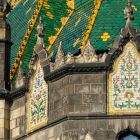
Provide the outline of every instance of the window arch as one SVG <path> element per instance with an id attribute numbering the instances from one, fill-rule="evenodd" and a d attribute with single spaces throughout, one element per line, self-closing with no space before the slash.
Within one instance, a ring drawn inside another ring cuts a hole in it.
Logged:
<path id="1" fill-rule="evenodd" d="M 131 134 L 128 135 L 123 137 L 121 140 L 140 140 L 138 137 Z"/>
<path id="2" fill-rule="evenodd" d="M 118 140 L 140 140 L 140 135 L 137 133 L 129 129 L 127 129 L 122 131 L 118 134 L 117 139 Z"/>

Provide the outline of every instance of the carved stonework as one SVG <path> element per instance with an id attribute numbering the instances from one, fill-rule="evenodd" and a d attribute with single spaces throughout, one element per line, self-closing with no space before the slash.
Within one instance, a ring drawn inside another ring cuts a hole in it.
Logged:
<path id="1" fill-rule="evenodd" d="M 70 64 L 75 62 L 75 60 L 72 54 L 70 53 L 69 52 L 66 56 L 66 64 Z"/>
<path id="2" fill-rule="evenodd" d="M 82 52 L 80 56 L 79 54 L 79 56 L 75 58 L 75 62 L 78 63 L 97 63 L 104 62 L 106 58 L 107 54 L 105 53 L 101 55 L 97 55 L 94 48 L 91 44 L 89 40 L 88 41 L 85 47 L 86 48 L 84 48 L 80 51 Z"/>
<path id="3" fill-rule="evenodd" d="M 81 54 L 77 56 L 72 56 L 74 55 L 69 52 L 65 57 L 63 50 L 62 49 L 62 42 L 60 42 L 60 44 L 58 48 L 58 51 L 56 56 L 55 63 L 51 63 L 50 65 L 51 69 L 51 71 L 55 70 L 67 64 L 78 63 L 98 63 L 105 62 L 106 56 L 107 58 L 107 53 L 105 53 L 101 55 L 97 55 L 94 48 L 91 44 L 89 40 L 85 46 L 86 47 L 81 50 Z"/>
<path id="4" fill-rule="evenodd" d="M 37 26 L 37 43 L 35 44 L 42 44 L 44 47 L 44 40 L 43 42 L 44 32 L 44 27 L 42 23 L 42 19 L 43 18 L 39 17 L 39 24 Z"/>
<path id="5" fill-rule="evenodd" d="M 133 6 L 130 0 L 128 2 L 128 6 L 126 7 L 124 11 L 126 22 L 126 23 L 125 27 L 121 29 L 121 37 L 124 38 L 129 36 L 131 38 L 135 38 L 137 34 L 137 30 L 133 28 L 132 27 L 132 20 L 134 20 L 134 15 L 133 17 L 134 10 Z"/>
<path id="6" fill-rule="evenodd" d="M 15 85 L 15 88 L 19 88 L 23 86 L 24 84 L 25 86 L 25 77 L 22 67 L 22 62 L 20 62 L 20 65 L 17 73 Z"/>
<path id="7" fill-rule="evenodd" d="M 37 60 L 38 59 L 36 54 L 35 53 L 34 51 L 32 57 L 33 58 L 31 58 L 29 66 L 29 76 L 30 78 L 36 69 L 36 65 L 35 64 Z"/>
<path id="8" fill-rule="evenodd" d="M 37 26 L 37 40 L 36 44 L 34 48 L 34 51 L 37 55 L 40 61 L 40 63 L 43 69 L 44 74 L 47 75 L 45 74 L 50 72 L 50 68 L 49 61 L 50 57 L 46 49 L 45 49 L 46 47 L 45 46 L 43 36 L 44 38 L 44 27 L 42 22 L 42 18 L 40 16 L 39 19 L 39 24 Z"/>
<path id="9" fill-rule="evenodd" d="M 0 0 L 0 18 L 2 14 L 3 17 L 7 16 L 5 15 L 9 13 L 7 12 L 10 12 L 11 8 L 8 2 L 5 1 L 7 0 Z"/>
<path id="10" fill-rule="evenodd" d="M 61 135 L 60 140 L 78 140 L 79 139 L 78 132 L 76 131 L 72 131 L 70 132 L 65 132 L 65 133 Z"/>
<path id="11" fill-rule="evenodd" d="M 95 50 L 91 44 L 89 40 L 88 41 L 84 49 L 80 50 L 82 51 L 82 55 L 84 63 L 88 63 L 97 62 L 98 61 L 97 57 L 98 58 L 96 54 Z M 83 63 L 83 62 L 82 61 L 82 63 Z"/>
<path id="12" fill-rule="evenodd" d="M 62 42 L 60 42 L 56 56 L 54 67 L 54 69 L 56 69 L 64 65 L 65 64 L 65 60 L 64 53 L 62 49 Z"/>
<path id="13" fill-rule="evenodd" d="M 91 137 L 90 133 L 87 133 L 84 139 L 85 140 L 93 140 L 92 135 Z"/>
<path id="14" fill-rule="evenodd" d="M 99 62 L 105 62 L 107 55 L 106 51 L 104 54 L 103 52 L 103 56 L 102 54 L 100 58 L 99 56 Z"/>

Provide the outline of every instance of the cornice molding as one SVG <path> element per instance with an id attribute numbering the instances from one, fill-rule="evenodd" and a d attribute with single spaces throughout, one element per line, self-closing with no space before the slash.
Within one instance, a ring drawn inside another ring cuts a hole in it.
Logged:
<path id="1" fill-rule="evenodd" d="M 116 49 L 116 47 L 115 47 L 110 50 L 105 59 L 105 61 L 101 62 L 84 63 L 74 63 L 62 65 L 61 67 L 55 70 L 48 73 L 47 74 L 45 77 L 45 80 L 48 81 L 55 81 L 67 75 L 76 74 L 88 73 L 97 72 L 109 72 L 113 70 L 114 63 L 116 59 L 120 56 L 123 51 L 123 47 L 130 41 L 131 41 L 131 40 L 135 42 L 134 40 L 130 39 L 130 37 L 123 37 L 125 38 L 120 38 L 119 43 Z"/>
<path id="2" fill-rule="evenodd" d="M 23 85 L 25 86 L 19 87 L 21 88 L 15 89 L 15 90 L 10 92 L 10 97 L 13 101 L 13 99 L 21 97 L 25 95 L 28 90 L 27 86 Z"/>
<path id="3" fill-rule="evenodd" d="M 130 41 L 128 38 L 125 38 L 120 40 L 119 46 L 120 47 L 111 49 L 107 56 L 105 60 L 105 62 L 95 63 L 97 62 L 89 63 L 77 63 L 67 64 L 51 72 L 49 72 L 45 75 L 44 80 L 50 82 L 55 81 L 67 75 L 78 74 L 87 74 L 97 72 L 95 73 L 102 72 L 108 72 L 112 70 L 113 68 L 114 62 L 120 55 L 123 51 L 123 45 L 124 47 L 126 43 Z M 5 98 L 9 100 L 14 99 L 21 96 L 24 96 L 25 94 L 28 90 L 28 84 L 29 80 L 31 77 L 33 73 L 32 67 L 27 75 L 25 79 L 26 79 L 25 85 L 21 87 L 10 92 L 10 91 L 0 93 L 0 98 Z M 33 60 L 33 65 L 35 64 L 36 58 L 36 56 Z"/>
<path id="4" fill-rule="evenodd" d="M 76 63 L 72 63 L 74 64 L 69 64 L 65 65 L 62 67 L 54 71 L 47 74 L 45 78 L 46 81 L 53 81 L 61 78 L 67 75 L 76 74 L 87 73 L 98 72 L 102 72 L 107 70 L 107 66 L 106 63 L 88 63 L 84 64 Z"/>
<path id="5" fill-rule="evenodd" d="M 70 115 L 64 116 L 60 118 L 59 119 L 49 123 L 46 125 L 45 125 L 42 127 L 30 133 L 28 133 L 16 139 L 17 140 L 21 140 L 26 138 L 36 133 L 45 129 L 47 129 L 56 125 L 67 121 L 71 121 L 72 119 L 72 121 L 76 120 L 74 121 L 80 120 L 85 121 L 87 120 L 90 121 L 88 120 L 103 119 L 101 120 L 105 119 L 103 120 L 112 119 L 126 119 L 124 120 L 129 119 L 139 119 L 140 115 L 132 115 L 134 116 L 130 115 L 123 115 L 125 114 L 121 115 L 116 115 L 112 116 L 114 115 L 109 116 L 101 114 L 96 115 L 90 114 L 86 115 L 82 114 L 84 115 L 79 114 L 81 115 Z"/>
<path id="6" fill-rule="evenodd" d="M 12 101 L 16 98 L 18 98 L 24 96 L 28 90 L 27 86 L 23 86 L 23 87 L 16 89 L 12 91 L 9 91 L 4 89 L 0 89 L 0 99 L 4 99 L 8 101 L 10 102 L 8 103 L 12 103 Z"/>

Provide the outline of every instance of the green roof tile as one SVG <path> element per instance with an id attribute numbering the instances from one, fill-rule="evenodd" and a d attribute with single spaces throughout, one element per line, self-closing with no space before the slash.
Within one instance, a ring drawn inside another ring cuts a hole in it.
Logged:
<path id="1" fill-rule="evenodd" d="M 124 27 L 125 25 L 124 12 L 123 12 L 125 7 L 127 6 L 127 1 L 125 0 L 103 0 L 103 2 L 100 9 L 94 25 L 94 27 L 90 35 L 89 39 L 96 50 L 107 50 L 109 49 L 109 45 L 110 47 L 116 39 L 120 33 L 120 29 Z M 139 28 L 140 18 L 140 4 L 139 0 L 132 0 L 133 4 L 138 10 L 138 11 L 134 13 L 135 19 L 133 22 L 133 27 L 137 29 Z M 101 39 L 101 37 L 104 32 L 107 32 L 112 37 L 105 42 Z"/>
<path id="2" fill-rule="evenodd" d="M 73 54 L 77 53 L 80 47 L 80 42 L 81 42 L 83 33 L 86 31 L 86 27 L 88 23 L 88 17 L 92 15 L 92 11 L 94 6 L 93 0 L 91 0 L 81 3 L 79 4 L 81 4 L 80 8 L 75 9 L 74 12 L 69 20 L 61 32 L 57 39 L 53 45 L 51 49 L 54 53 L 53 61 L 56 54 L 60 41 L 62 41 L 62 47 L 64 52 L 66 53 L 71 52 Z M 81 41 L 75 45 L 73 46 L 77 39 L 78 39 Z"/>
<path id="3" fill-rule="evenodd" d="M 120 33 L 120 29 L 124 27 L 125 25 L 124 13 L 124 9 L 127 5 L 127 0 L 103 0 L 100 9 L 98 13 L 92 30 L 89 37 L 89 40 L 96 50 L 105 51 L 109 49 L 109 48 L 118 37 Z M 89 17 L 93 14 L 92 12 L 94 8 L 94 0 L 75 0 L 75 8 L 73 13 L 60 33 L 49 51 L 52 52 L 53 50 L 54 54 L 51 60 L 54 60 L 60 41 L 62 41 L 62 46 L 65 53 L 71 52 L 73 54 L 77 53 L 79 50 L 81 42 L 83 38 L 83 33 L 86 32 L 86 28 L 89 23 Z M 33 4 L 34 0 L 28 0 L 28 2 L 24 5 L 22 1 L 18 4 L 14 10 L 10 13 L 7 20 L 10 24 L 12 29 L 12 40 L 13 44 L 11 52 L 11 67 L 14 62 L 20 46 L 26 31 L 28 27 L 28 22 L 31 18 L 36 8 L 37 3 Z M 44 25 L 45 33 L 44 41 L 47 49 L 49 45 L 48 37 L 56 35 L 55 28 L 60 28 L 62 26 L 61 21 L 61 17 L 68 17 L 68 8 L 66 0 L 60 0 L 62 1 L 54 0 L 48 0 L 49 7 L 47 10 L 44 5 L 39 12 L 42 17 L 42 21 Z M 36 43 L 36 27 L 38 23 L 38 18 L 31 34 L 24 53 L 22 57 L 23 67 L 24 71 L 27 72 L 29 67 L 29 63 L 33 52 L 33 49 Z M 135 20 L 133 22 L 133 27 L 139 30 L 140 16 L 140 4 L 139 0 L 133 0 L 132 3 L 137 8 L 137 12 L 134 13 Z M 106 41 L 102 41 L 101 37 L 106 31 L 111 37 Z M 53 16 L 52 20 L 45 14 L 49 11 Z M 31 6 L 32 10 L 27 13 L 27 12 Z"/>
<path id="4" fill-rule="evenodd" d="M 48 3 L 51 6 L 49 7 L 51 8 L 47 9 L 43 6 L 40 11 L 40 16 L 41 14 L 43 24 L 44 26 L 45 34 L 44 38 L 44 42 L 47 48 L 49 45 L 48 37 L 53 36 L 56 34 L 55 28 L 60 28 L 61 26 L 61 18 L 64 17 L 68 16 L 67 9 L 68 11 L 68 7 L 66 3 L 66 0 L 60 1 L 53 0 L 49 0 Z M 29 67 L 30 58 L 32 57 L 33 50 L 36 43 L 36 27 L 38 24 L 38 18 L 37 20 L 33 30 L 28 43 L 27 44 L 26 49 L 22 58 L 23 66 L 24 71 L 27 72 Z M 46 15 L 47 12 L 51 12 L 52 16 L 53 14 L 53 19 L 51 19 L 47 16 Z"/>
<path id="5" fill-rule="evenodd" d="M 31 18 L 33 14 L 35 9 L 36 9 L 37 2 L 34 2 L 34 0 L 28 0 L 26 4 L 24 5 L 23 1 L 20 2 L 17 6 L 8 16 L 7 20 L 9 23 L 11 27 L 11 39 L 13 43 L 12 47 L 11 48 L 11 68 L 12 66 L 15 61 L 15 59 L 21 45 L 23 38 L 24 37 L 26 32 L 28 28 L 28 22 Z M 28 8 L 32 8 L 27 14 L 26 12 L 30 9 Z"/>

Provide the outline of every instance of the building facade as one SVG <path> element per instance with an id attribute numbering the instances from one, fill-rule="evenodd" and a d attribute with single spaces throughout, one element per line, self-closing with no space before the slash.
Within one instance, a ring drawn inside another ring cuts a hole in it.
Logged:
<path id="1" fill-rule="evenodd" d="M 30 0 L 20 1 L 16 1 L 17 3 L 11 11 L 8 3 L 0 0 L 0 140 L 140 140 L 140 48 L 140 37 L 139 33 L 140 11 L 140 5 L 139 0 L 128 1 L 124 0 L 67 0 L 62 1 L 52 0 L 42 0 L 34 1 Z M 12 5 L 15 2 L 11 1 Z"/>

